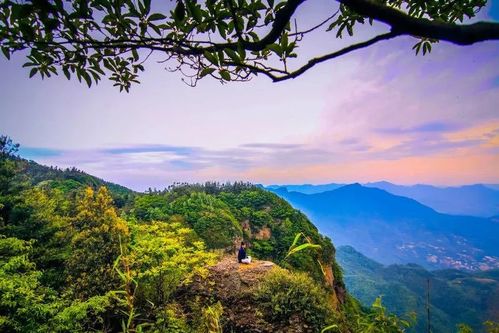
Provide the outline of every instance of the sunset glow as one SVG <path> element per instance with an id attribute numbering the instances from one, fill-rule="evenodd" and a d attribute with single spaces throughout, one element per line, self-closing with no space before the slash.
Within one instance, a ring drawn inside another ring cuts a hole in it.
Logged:
<path id="1" fill-rule="evenodd" d="M 380 44 L 315 68 L 297 80 L 274 84 L 261 77 L 244 84 L 221 85 L 217 82 L 204 80 L 194 89 L 180 83 L 180 76 L 164 71 L 164 65 L 152 62 L 138 85 L 128 94 L 120 93 L 107 82 L 86 90 L 77 82 L 58 77 L 43 81 L 38 78 L 30 79 L 21 67 L 23 59 L 18 57 L 9 62 L 0 59 L 2 78 L 0 84 L 0 132 L 8 135 L 21 144 L 21 155 L 44 164 L 65 167 L 73 166 L 103 178 L 140 190 L 150 187 L 162 188 L 175 181 L 226 181 L 245 180 L 258 183 L 337 182 L 363 182 L 383 180 L 406 184 L 427 183 L 442 185 L 499 182 L 499 45 L 488 41 L 464 48 L 441 42 L 428 57 L 415 56 L 411 47 L 415 41 L 410 38 L 401 38 Z M 307 54 L 320 47 L 314 44 L 302 51 Z M 496 16 L 496 4 L 484 16 Z"/>

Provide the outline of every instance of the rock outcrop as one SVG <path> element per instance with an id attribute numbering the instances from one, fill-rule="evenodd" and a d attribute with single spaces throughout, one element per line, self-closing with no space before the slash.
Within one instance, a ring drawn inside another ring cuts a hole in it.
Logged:
<path id="1" fill-rule="evenodd" d="M 278 266 L 272 262 L 268 261 L 255 260 L 249 264 L 239 264 L 233 256 L 225 256 L 215 265 L 209 268 L 209 275 L 204 278 L 198 278 L 182 291 L 182 296 L 187 300 L 197 299 L 200 305 L 205 306 L 219 302 L 223 305 L 223 321 L 224 331 L 230 332 L 261 333 L 277 332 L 296 333 L 315 332 L 309 327 L 297 316 L 291 316 L 288 321 L 280 324 L 266 322 L 265 315 L 259 311 L 254 297 L 255 291 L 264 278 L 273 268 Z M 338 301 L 333 291 L 331 297 L 331 306 L 336 307 Z M 182 312 L 191 312 L 188 308 Z M 190 302 L 179 302 L 187 305 Z"/>

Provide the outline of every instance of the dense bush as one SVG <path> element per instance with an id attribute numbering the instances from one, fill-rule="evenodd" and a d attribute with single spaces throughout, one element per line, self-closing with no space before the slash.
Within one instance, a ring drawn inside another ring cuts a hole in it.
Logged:
<path id="1" fill-rule="evenodd" d="M 48 303 L 55 300 L 50 298 L 52 293 L 48 288 L 44 288 L 39 281 L 42 272 L 36 270 L 34 263 L 30 261 L 28 257 L 32 250 L 31 243 L 14 238 L 6 238 L 0 235 L 0 331 L 5 332 L 34 332 L 38 331 L 39 327 L 47 323 L 47 319 L 53 314 L 53 306 Z"/>
<path id="2" fill-rule="evenodd" d="M 213 196 L 202 192 L 195 192 L 187 196 L 183 196 L 173 201 L 170 206 L 170 213 L 185 216 L 186 220 L 189 224 L 196 232 L 205 241 L 208 248 L 223 248 L 233 245 L 233 239 L 238 236 L 242 236 L 242 231 L 241 227 L 230 211 L 228 206 L 225 203 Z"/>
<path id="3" fill-rule="evenodd" d="M 102 186 L 96 194 L 90 187 L 86 189 L 78 200 L 77 213 L 72 222 L 74 232 L 71 242 L 71 253 L 66 263 L 67 267 L 68 283 L 72 286 L 71 291 L 75 297 L 85 300 L 89 297 L 100 295 L 115 289 L 119 286 L 119 281 L 113 269 L 113 263 L 120 254 L 120 242 L 126 242 L 129 235 L 129 231 L 126 221 L 118 217 L 108 191 Z"/>
<path id="4" fill-rule="evenodd" d="M 334 313 L 328 298 L 328 293 L 322 288 L 311 278 L 306 273 L 292 272 L 279 268 L 274 268 L 265 278 L 263 282 L 257 290 L 255 295 L 257 303 L 267 320 L 272 323 L 285 323 L 292 322 L 294 317 L 298 318 L 303 322 L 307 323 L 311 327 L 325 327 L 334 321 Z"/>
<path id="5" fill-rule="evenodd" d="M 187 227 L 181 218 L 175 217 L 165 222 L 154 221 L 149 224 L 132 225 L 132 239 L 128 254 L 124 256 L 128 261 L 132 276 L 137 285 L 135 292 L 135 304 L 143 308 L 161 308 L 167 305 L 170 300 L 170 296 L 174 293 L 177 287 L 187 283 L 195 276 L 206 276 L 208 266 L 215 263 L 216 255 L 205 250 L 204 244 L 195 234 L 192 229 Z"/>

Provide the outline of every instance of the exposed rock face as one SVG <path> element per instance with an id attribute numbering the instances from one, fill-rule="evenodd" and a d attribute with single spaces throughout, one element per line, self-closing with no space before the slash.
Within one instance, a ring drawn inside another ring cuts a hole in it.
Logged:
<path id="1" fill-rule="evenodd" d="M 268 227 L 262 227 L 254 236 L 254 238 L 258 240 L 268 240 L 271 238 L 272 234 L 271 229 Z"/>
<path id="2" fill-rule="evenodd" d="M 249 237 L 252 237 L 251 230 L 251 228 L 249 220 L 244 220 L 246 221 L 241 222 L 241 227 L 244 232 L 247 233 Z"/>

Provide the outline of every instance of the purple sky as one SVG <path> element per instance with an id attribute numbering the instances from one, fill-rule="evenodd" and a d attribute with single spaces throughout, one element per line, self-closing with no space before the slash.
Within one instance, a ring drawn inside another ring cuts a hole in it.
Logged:
<path id="1" fill-rule="evenodd" d="M 150 187 L 162 188 L 174 181 L 245 180 L 260 183 L 346 182 L 387 180 L 403 184 L 428 183 L 443 185 L 483 182 L 499 184 L 499 42 L 488 42 L 462 48 L 441 42 L 428 57 L 415 56 L 411 48 L 415 40 L 408 37 L 388 41 L 314 68 L 296 80 L 275 84 L 262 77 L 247 83 L 222 85 L 210 79 L 202 80 L 196 88 L 187 87 L 180 80 L 180 76 L 163 70 L 164 66 L 153 61 L 149 63 L 139 85 L 132 88 L 130 94 L 120 93 L 106 81 L 90 89 L 76 82 L 60 77 L 43 81 L 39 78 L 28 79 L 28 72 L 21 68 L 24 58 L 17 57 L 10 61 L 0 58 L 0 133 L 9 135 L 23 146 L 20 154 L 44 164 L 77 167 L 97 176 L 140 190 Z M 317 34 L 302 46 L 300 55 L 318 55 L 349 43 L 352 39 L 336 41 L 333 34 Z M 326 2 L 316 2 L 299 13 L 304 28 L 320 13 L 326 13 Z M 498 20 L 499 12 L 496 0 L 481 16 Z M 362 28 L 357 38 L 365 38 L 373 32 Z"/>

